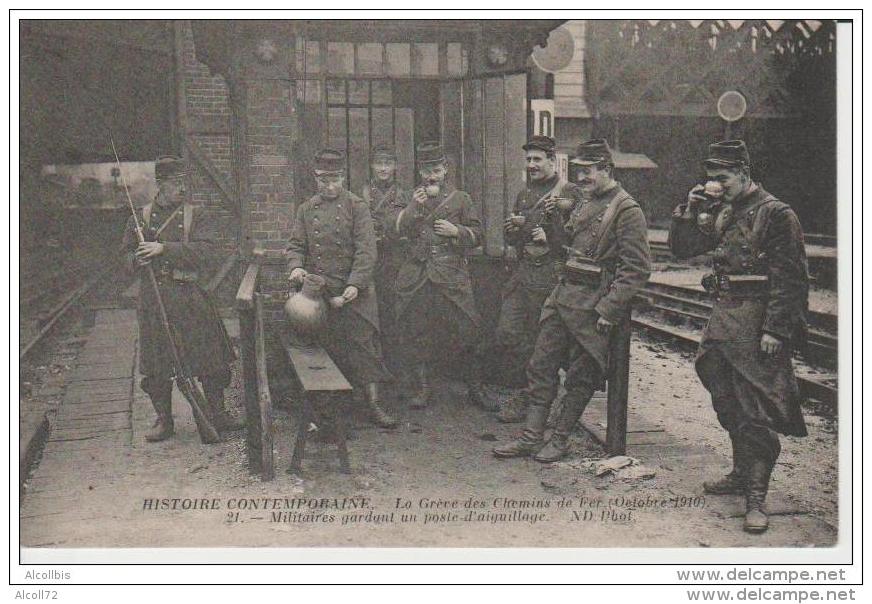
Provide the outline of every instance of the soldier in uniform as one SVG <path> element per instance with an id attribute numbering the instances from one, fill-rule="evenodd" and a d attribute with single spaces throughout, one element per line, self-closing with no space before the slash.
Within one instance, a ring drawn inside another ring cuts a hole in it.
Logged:
<path id="1" fill-rule="evenodd" d="M 482 236 L 478 208 L 466 192 L 455 189 L 446 179 L 449 168 L 439 143 L 425 142 L 417 147 L 418 169 L 423 185 L 415 190 L 407 204 L 396 214 L 395 229 L 399 236 L 408 238 L 410 249 L 399 269 L 396 286 L 396 307 L 398 328 L 402 330 L 404 360 L 413 367 L 415 392 L 410 401 L 411 408 L 425 408 L 431 398 L 430 373 L 435 363 L 447 355 L 463 361 L 461 365 L 467 385 L 478 381 L 473 349 L 479 344 L 481 320 L 475 307 L 466 251 L 480 245 Z M 475 397 L 479 392 L 473 387 L 468 390 L 473 403 L 479 404 Z"/>
<path id="2" fill-rule="evenodd" d="M 373 150 L 371 161 L 372 179 L 362 190 L 362 197 L 369 207 L 373 219 L 378 249 L 378 258 L 374 278 L 379 310 L 379 320 L 381 328 L 383 354 L 392 372 L 398 368 L 399 361 L 397 357 L 397 335 L 395 325 L 395 287 L 398 265 L 402 251 L 394 229 L 396 207 L 407 203 L 408 192 L 403 190 L 396 181 L 397 160 L 393 149 L 386 147 L 379 147 Z"/>
<path id="3" fill-rule="evenodd" d="M 650 254 L 645 216 L 637 203 L 613 177 L 614 165 L 608 143 L 602 138 L 580 144 L 571 163 L 578 166 L 578 182 L 585 200 L 575 206 L 565 226 L 572 250 L 560 280 L 545 303 L 540 320 L 540 329 L 533 354 L 528 365 L 528 385 L 524 392 L 530 403 L 523 433 L 519 438 L 493 451 L 495 456 L 503 458 L 535 455 L 534 460 L 547 463 L 562 459 L 569 451 L 568 437 L 595 391 L 603 387 L 606 369 L 610 329 L 620 321 L 629 320 L 629 307 L 634 296 L 650 275 Z M 563 406 L 550 439 L 543 447 L 546 419 L 559 385 L 558 369 L 567 368 Z"/>
<path id="4" fill-rule="evenodd" d="M 735 493 L 747 496 L 744 530 L 757 534 L 768 529 L 768 519 L 763 507 L 772 470 L 780 453 L 778 433 L 797 436 L 807 435 L 800 407 L 800 396 L 791 361 L 793 347 L 804 340 L 808 290 L 807 262 L 800 223 L 791 208 L 752 180 L 749 154 L 744 141 L 734 140 L 711 144 L 705 166 L 708 182 L 691 189 L 686 202 L 675 209 L 670 232 L 670 248 L 676 257 L 687 258 L 711 251 L 714 271 L 702 282 L 716 299 L 697 355 L 696 369 L 704 386 L 709 390 L 718 420 L 731 437 L 734 469 L 723 478 L 703 484 L 706 493 L 719 494 Z"/>
<path id="5" fill-rule="evenodd" d="M 375 423 L 382 427 L 393 428 L 398 422 L 381 408 L 380 384 L 390 380 L 391 376 L 384 364 L 380 350 L 378 306 L 373 281 L 373 275 L 377 260 L 376 236 L 370 209 L 364 201 L 344 188 L 345 170 L 345 152 L 326 148 L 315 155 L 314 174 L 319 192 L 298 207 L 286 254 L 292 287 L 298 286 L 309 272 L 324 277 L 329 297 L 328 332 L 323 342 L 325 349 L 354 387 L 365 388 L 365 399 Z"/>
<path id="6" fill-rule="evenodd" d="M 495 335 L 495 350 L 488 351 L 488 356 L 502 360 L 502 374 L 512 388 L 523 388 L 526 384 L 525 366 L 533 351 L 538 331 L 539 319 L 544 303 L 556 284 L 565 254 L 565 232 L 563 225 L 571 208 L 582 197 L 576 184 L 567 182 L 556 173 L 555 156 L 555 141 L 548 136 L 535 135 L 522 147 L 526 154 L 527 186 L 517 193 L 512 213 L 506 220 L 504 226 L 506 244 L 515 247 L 518 264 L 504 288 L 501 309 Z M 525 397 L 517 394 L 506 401 L 497 416 L 499 420 L 507 423 L 523 421 L 526 412 Z M 558 200 L 564 205 L 570 207 L 558 208 Z"/>
<path id="7" fill-rule="evenodd" d="M 236 357 L 223 324 L 206 292 L 199 284 L 204 280 L 204 260 L 215 251 L 212 239 L 216 228 L 203 208 L 190 205 L 187 199 L 187 167 L 181 158 L 168 156 L 157 159 L 155 173 L 159 190 L 154 202 L 141 209 L 139 219 L 146 241 L 139 244 L 133 216 L 129 219 L 123 241 L 131 268 L 138 272 L 150 265 L 154 271 L 170 324 L 174 332 L 181 359 L 190 373 L 199 379 L 209 406 L 206 410 L 218 430 L 240 429 L 241 423 L 224 410 L 224 389 L 229 385 L 231 376 L 229 366 Z M 155 293 L 148 280 L 140 278 L 140 294 L 137 312 L 139 327 L 141 387 L 150 397 L 157 414 L 156 426 L 144 436 L 149 442 L 162 441 L 174 434 L 171 398 L 175 370 Z"/>

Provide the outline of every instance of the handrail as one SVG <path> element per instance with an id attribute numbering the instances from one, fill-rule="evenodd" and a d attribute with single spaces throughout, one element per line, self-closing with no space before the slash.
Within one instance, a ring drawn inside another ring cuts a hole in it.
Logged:
<path id="1" fill-rule="evenodd" d="M 252 253 L 253 257 L 252 261 L 247 268 L 236 294 L 236 307 L 241 310 L 254 310 L 254 298 L 257 287 L 257 283 L 262 260 L 265 254 L 263 248 L 255 248 Z"/>

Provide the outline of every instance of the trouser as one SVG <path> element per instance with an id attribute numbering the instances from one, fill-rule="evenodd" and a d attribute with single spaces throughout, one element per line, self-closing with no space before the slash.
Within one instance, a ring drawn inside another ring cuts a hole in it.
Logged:
<path id="1" fill-rule="evenodd" d="M 603 380 L 602 370 L 597 362 L 584 348 L 583 343 L 579 342 L 557 312 L 542 319 L 534 351 L 527 367 L 528 384 L 525 392 L 530 405 L 548 408 L 557 395 L 559 387 L 559 368 L 566 367 L 566 378 L 564 383 L 569 401 L 584 398 L 589 399 L 596 390 L 601 388 Z"/>
<path id="2" fill-rule="evenodd" d="M 525 368 L 533 353 L 539 330 L 539 320 L 543 305 L 551 290 L 531 288 L 519 284 L 511 291 L 503 297 L 500 313 L 493 343 L 483 342 L 481 352 L 482 360 L 489 363 L 501 382 L 510 387 L 521 388 L 527 385 Z"/>
<path id="3" fill-rule="evenodd" d="M 408 364 L 412 366 L 447 366 L 458 374 L 459 378 L 465 381 L 479 381 L 479 371 L 476 359 L 476 350 L 480 341 L 479 329 L 475 322 L 444 294 L 443 289 L 429 281 L 416 291 L 398 322 L 402 329 L 403 355 Z"/>
<path id="4" fill-rule="evenodd" d="M 171 406 L 173 381 L 171 376 L 144 376 L 140 383 L 141 389 L 148 394 L 156 411 L 159 415 L 163 413 L 171 414 Z M 224 391 L 230 383 L 231 375 L 229 368 L 221 372 L 200 376 L 196 376 L 203 388 L 204 395 L 211 404 L 223 404 Z"/>

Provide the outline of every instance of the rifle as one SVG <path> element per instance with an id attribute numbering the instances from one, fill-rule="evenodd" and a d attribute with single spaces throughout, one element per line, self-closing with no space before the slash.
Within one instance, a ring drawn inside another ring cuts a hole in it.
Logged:
<path id="1" fill-rule="evenodd" d="M 179 353 L 173 328 L 169 321 L 165 306 L 153 268 L 150 264 L 145 266 L 151 284 L 154 291 L 161 320 L 167 339 L 173 362 L 176 384 L 191 407 L 202 444 L 211 444 L 220 442 L 220 436 L 205 411 L 209 407 L 205 396 L 190 374 Z M 110 133 L 110 141 L 115 159 L 133 218 L 139 244 L 146 241 L 127 185 L 113 139 Z"/>

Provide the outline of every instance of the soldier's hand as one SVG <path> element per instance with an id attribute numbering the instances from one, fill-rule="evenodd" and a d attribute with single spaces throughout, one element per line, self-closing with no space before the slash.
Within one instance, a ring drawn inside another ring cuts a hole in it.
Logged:
<path id="1" fill-rule="evenodd" d="M 289 278 L 289 284 L 300 284 L 308 273 L 305 269 L 301 268 L 296 268 L 291 271 Z"/>
<path id="2" fill-rule="evenodd" d="M 557 199 L 553 197 L 548 197 L 544 202 L 543 206 L 544 208 L 544 212 L 549 215 L 552 214 L 557 207 Z"/>
<path id="3" fill-rule="evenodd" d="M 706 198 L 704 194 L 704 185 L 698 184 L 690 190 L 688 194 L 687 199 L 688 208 L 692 210 L 700 203 L 705 202 Z"/>
<path id="4" fill-rule="evenodd" d="M 427 202 L 428 198 L 425 188 L 420 187 L 415 189 L 412 196 L 413 200 L 419 204 L 423 204 Z"/>
<path id="5" fill-rule="evenodd" d="M 442 219 L 434 221 L 434 230 L 436 234 L 445 237 L 456 238 L 459 234 L 459 228 L 449 221 Z"/>
<path id="6" fill-rule="evenodd" d="M 164 253 L 165 247 L 163 243 L 157 242 L 140 242 L 135 253 L 137 260 L 145 260 L 153 258 Z"/>
<path id="7" fill-rule="evenodd" d="M 547 236 L 542 226 L 534 228 L 531 232 L 532 238 L 533 243 L 539 243 L 543 244 L 547 243 Z"/>
<path id="8" fill-rule="evenodd" d="M 342 296 L 337 296 L 329 298 L 328 302 L 331 307 L 335 309 L 339 309 L 346 303 L 346 299 Z"/>
<path id="9" fill-rule="evenodd" d="M 760 345 L 762 353 L 769 355 L 776 355 L 781 351 L 783 344 L 781 340 L 769 334 L 762 334 Z"/>
<path id="10" fill-rule="evenodd" d="M 610 329 L 614 324 L 608 320 L 601 316 L 597 320 L 596 328 L 599 333 L 608 333 Z"/>
<path id="11" fill-rule="evenodd" d="M 356 286 L 349 285 L 345 289 L 341 297 L 347 302 L 351 302 L 358 297 L 359 291 Z"/>

